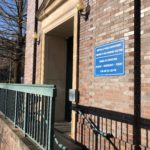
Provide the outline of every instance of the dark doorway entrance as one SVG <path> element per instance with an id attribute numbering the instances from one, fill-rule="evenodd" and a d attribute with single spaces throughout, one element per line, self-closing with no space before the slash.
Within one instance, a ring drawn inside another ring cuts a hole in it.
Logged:
<path id="1" fill-rule="evenodd" d="M 57 94 L 55 104 L 55 122 L 70 122 L 71 120 L 71 102 L 69 102 L 69 91 L 72 87 L 72 83 L 73 59 L 73 24 L 74 19 L 72 18 L 62 24 L 58 26 L 46 34 L 45 45 L 45 49 L 44 66 L 45 64 L 44 73 L 44 83 L 47 84 L 52 84 L 56 85 L 57 90 Z"/>
<path id="2" fill-rule="evenodd" d="M 69 37 L 67 40 L 67 61 L 65 62 L 67 62 L 66 66 L 67 64 L 66 75 L 66 102 L 65 111 L 66 109 L 65 113 L 65 117 L 66 121 L 69 121 L 70 123 L 71 119 L 71 102 L 69 100 L 69 89 L 73 88 L 72 87 L 72 80 L 73 64 L 73 37 Z"/>

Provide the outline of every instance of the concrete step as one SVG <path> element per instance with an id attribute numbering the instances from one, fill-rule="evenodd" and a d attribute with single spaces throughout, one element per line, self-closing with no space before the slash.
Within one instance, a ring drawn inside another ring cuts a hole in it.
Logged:
<path id="1" fill-rule="evenodd" d="M 71 123 L 69 122 L 56 122 L 55 125 L 55 129 L 61 133 L 66 135 L 70 136 L 71 130 Z"/>
<path id="2" fill-rule="evenodd" d="M 60 144 L 61 144 L 68 148 L 67 150 L 85 150 L 85 147 L 82 146 L 77 143 L 67 135 L 62 133 L 56 129 L 55 130 L 55 135 L 59 143 Z M 57 146 L 55 142 L 54 146 L 54 150 L 62 150 L 58 145 Z"/>

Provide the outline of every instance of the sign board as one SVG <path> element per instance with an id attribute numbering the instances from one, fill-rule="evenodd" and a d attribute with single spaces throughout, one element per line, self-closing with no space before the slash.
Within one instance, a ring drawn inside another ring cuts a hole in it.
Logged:
<path id="1" fill-rule="evenodd" d="M 125 41 L 123 40 L 116 40 L 118 41 L 113 41 L 109 43 L 108 43 L 95 47 L 94 54 L 94 73 L 95 77 L 102 76 L 120 76 L 125 74 Z"/>

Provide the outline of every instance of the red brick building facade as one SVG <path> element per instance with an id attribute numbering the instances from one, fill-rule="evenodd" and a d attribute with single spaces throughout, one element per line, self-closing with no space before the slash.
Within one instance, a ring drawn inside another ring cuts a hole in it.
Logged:
<path id="1" fill-rule="evenodd" d="M 95 150 L 104 150 L 115 149 L 124 150 L 141 149 L 146 150 L 150 149 L 150 68 L 150 41 L 149 43 L 150 35 L 150 0 L 89 0 L 89 4 L 91 8 L 88 20 L 86 22 L 79 12 L 78 21 L 79 24 L 78 29 L 78 36 L 77 71 L 76 89 L 79 91 L 78 108 L 83 111 L 86 117 L 90 117 L 98 128 L 105 133 L 112 133 L 113 137 L 108 139 L 106 139 L 101 136 L 96 134 L 86 125 L 85 120 L 79 114 L 75 116 L 75 122 L 73 122 L 75 126 L 74 133 L 74 139 L 88 148 L 86 149 Z M 124 38 L 125 42 L 125 74 L 121 76 L 110 76 L 94 77 L 94 47 L 116 40 L 119 40 Z M 33 35 L 35 31 L 35 10 L 36 5 L 35 0 L 28 2 L 27 39 L 25 65 L 25 83 L 32 83 L 34 71 L 33 72 L 34 56 L 36 57 L 36 83 L 42 83 L 41 79 L 43 75 L 41 66 L 42 62 L 42 41 L 44 38 L 41 37 L 43 31 L 39 26 L 39 32 L 38 37 L 41 41 L 37 46 L 36 55 L 35 54 L 35 49 Z M 66 1 L 59 5 L 56 10 L 65 5 Z M 88 5 L 88 0 L 84 1 L 84 6 Z M 51 16 L 52 12 L 47 15 Z M 53 5 L 52 1 L 49 5 Z"/>

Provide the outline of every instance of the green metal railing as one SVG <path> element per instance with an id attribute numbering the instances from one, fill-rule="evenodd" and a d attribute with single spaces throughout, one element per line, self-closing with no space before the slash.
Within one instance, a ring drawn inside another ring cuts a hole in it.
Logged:
<path id="1" fill-rule="evenodd" d="M 39 85 L 9 84 L 0 84 L 0 111 L 9 119 L 14 123 L 15 127 L 17 127 L 21 129 L 24 133 L 27 136 L 41 147 L 42 149 L 47 150 L 53 150 L 53 144 L 54 138 L 53 140 L 54 130 L 54 116 L 56 89 L 54 85 Z"/>

